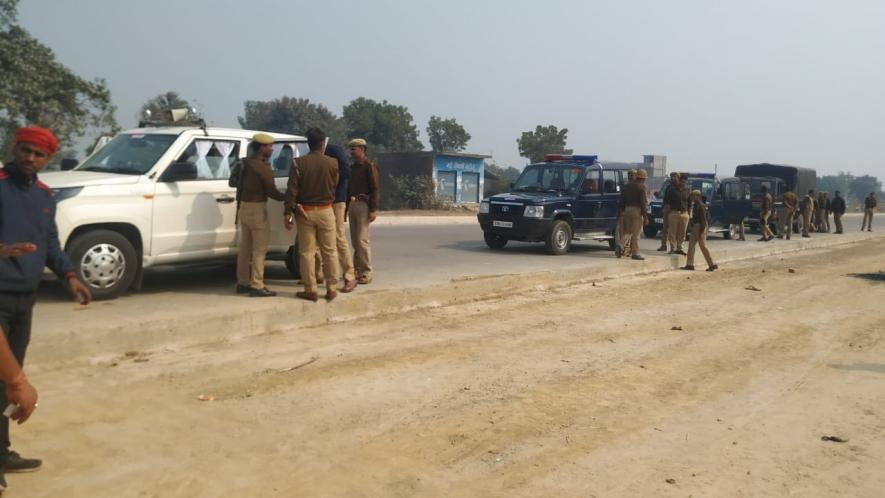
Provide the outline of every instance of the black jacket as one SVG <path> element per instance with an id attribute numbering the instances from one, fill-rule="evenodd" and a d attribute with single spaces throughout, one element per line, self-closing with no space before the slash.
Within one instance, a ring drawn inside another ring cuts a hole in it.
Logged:
<path id="1" fill-rule="evenodd" d="M 331 144 L 326 146 L 325 155 L 336 159 L 338 166 L 338 181 L 335 192 L 334 203 L 346 202 L 348 195 L 348 184 L 350 171 L 348 155 L 343 147 Z"/>

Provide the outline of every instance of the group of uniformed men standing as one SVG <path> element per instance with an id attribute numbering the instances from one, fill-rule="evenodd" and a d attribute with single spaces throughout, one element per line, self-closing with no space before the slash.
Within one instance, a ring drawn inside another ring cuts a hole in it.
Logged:
<path id="1" fill-rule="evenodd" d="M 330 301 L 336 297 L 338 279 L 343 276 L 344 284 L 340 292 L 352 292 L 358 284 L 369 284 L 373 277 L 372 271 L 369 226 L 376 218 L 380 193 L 377 167 L 366 156 L 367 142 L 363 139 L 352 139 L 348 145 L 352 161 L 351 165 L 343 148 L 337 145 L 327 145 L 327 135 L 317 127 L 305 132 L 311 153 L 294 159 L 290 170 L 286 192 L 282 193 L 276 189 L 269 159 L 273 153 L 274 137 L 263 133 L 254 134 L 250 157 L 244 160 L 241 185 L 238 189 L 240 236 L 237 270 L 237 293 L 258 297 L 276 296 L 264 284 L 264 267 L 269 235 L 267 199 L 285 202 L 284 226 L 289 230 L 296 226 L 299 267 L 304 290 L 296 293 L 296 297 L 315 302 L 319 299 L 317 284 L 324 280 L 326 289 L 325 299 Z M 351 254 L 344 230 L 348 220 L 355 251 Z"/>

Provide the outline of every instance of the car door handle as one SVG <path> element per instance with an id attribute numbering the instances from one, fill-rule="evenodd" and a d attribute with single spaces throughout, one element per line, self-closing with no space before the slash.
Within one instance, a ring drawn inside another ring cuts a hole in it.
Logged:
<path id="1" fill-rule="evenodd" d="M 224 196 L 217 197 L 216 200 L 217 203 L 225 203 L 225 204 L 234 202 L 235 198 L 231 196 L 227 195 L 222 195 Z"/>

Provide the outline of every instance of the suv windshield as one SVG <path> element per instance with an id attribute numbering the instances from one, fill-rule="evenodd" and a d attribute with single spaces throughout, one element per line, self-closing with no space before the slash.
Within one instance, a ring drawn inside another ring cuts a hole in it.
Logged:
<path id="1" fill-rule="evenodd" d="M 580 184 L 583 174 L 584 168 L 571 165 L 556 165 L 545 164 L 541 165 L 528 165 L 514 184 L 513 192 L 547 192 L 576 191 Z"/>
<path id="2" fill-rule="evenodd" d="M 178 135 L 164 134 L 143 134 L 139 135 L 121 134 L 113 139 L 76 169 L 80 171 L 92 171 L 124 174 L 141 175 L 147 173 L 176 139 Z"/>

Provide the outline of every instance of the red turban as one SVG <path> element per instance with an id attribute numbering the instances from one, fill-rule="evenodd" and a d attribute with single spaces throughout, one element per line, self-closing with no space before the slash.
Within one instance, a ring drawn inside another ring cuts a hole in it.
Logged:
<path id="1" fill-rule="evenodd" d="M 57 139 L 50 130 L 35 126 L 21 127 L 16 133 L 15 139 L 17 143 L 28 143 L 42 150 L 50 155 L 54 154 L 58 149 L 59 143 Z"/>

